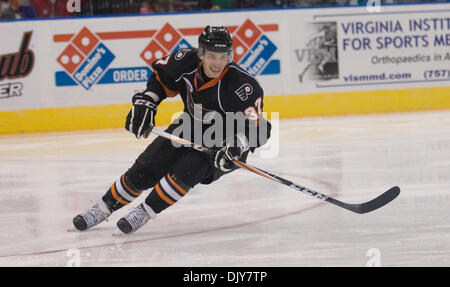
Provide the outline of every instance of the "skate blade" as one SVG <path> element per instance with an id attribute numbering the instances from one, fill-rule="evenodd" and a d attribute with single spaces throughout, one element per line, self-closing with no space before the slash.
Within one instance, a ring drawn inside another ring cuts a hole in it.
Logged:
<path id="1" fill-rule="evenodd" d="M 67 228 L 66 231 L 69 232 L 78 232 L 79 230 L 72 226 L 72 227 Z"/>
<path id="2" fill-rule="evenodd" d="M 117 237 L 125 236 L 126 234 L 125 235 L 122 231 L 121 232 L 119 228 L 115 228 L 112 234 L 112 236 Z"/>

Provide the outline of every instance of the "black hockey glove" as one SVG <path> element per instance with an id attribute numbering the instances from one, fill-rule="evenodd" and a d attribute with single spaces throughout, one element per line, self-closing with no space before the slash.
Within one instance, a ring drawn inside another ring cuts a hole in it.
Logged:
<path id="1" fill-rule="evenodd" d="M 247 149 L 248 151 L 248 141 L 244 135 L 236 135 L 233 142 L 230 142 L 216 152 L 214 159 L 214 166 L 222 171 L 227 172 L 231 171 L 235 166 L 232 160 L 238 160 Z"/>
<path id="2" fill-rule="evenodd" d="M 133 106 L 127 116 L 126 120 L 125 129 L 134 134 L 138 139 L 142 136 L 146 139 L 153 128 L 155 123 L 155 117 L 157 110 L 157 104 L 154 99 L 147 95 L 143 93 L 138 93 L 133 96 L 132 100 Z"/>

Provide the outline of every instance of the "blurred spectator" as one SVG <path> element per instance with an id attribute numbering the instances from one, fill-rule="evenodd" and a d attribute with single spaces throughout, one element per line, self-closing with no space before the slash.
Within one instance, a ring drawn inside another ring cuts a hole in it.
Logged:
<path id="1" fill-rule="evenodd" d="M 145 0 L 147 1 L 142 1 L 142 3 L 140 9 L 140 13 L 144 14 L 151 13 L 165 12 L 180 11 L 187 11 L 192 10 L 190 6 L 187 4 L 181 1 L 159 0 Z"/>
<path id="2" fill-rule="evenodd" d="M 4 0 L 0 2 L 1 4 L 0 10 L 1 10 L 0 14 L 2 19 L 17 19 L 21 18 L 20 14 L 18 10 L 19 9 L 19 5 L 18 1 L 12 0 Z"/>
<path id="3" fill-rule="evenodd" d="M 297 6 L 323 6 L 342 5 L 342 3 L 344 1 L 332 0 L 297 0 L 296 3 Z"/>
<path id="4" fill-rule="evenodd" d="M 43 17 L 51 17 L 52 15 L 52 4 L 50 0 L 31 0 L 30 3 L 34 8 L 35 6 L 37 16 L 42 18 Z"/>
<path id="5" fill-rule="evenodd" d="M 20 5 L 18 0 L 10 0 L 7 2 L 9 2 L 11 6 L 14 11 L 18 11 Z"/>
<path id="6" fill-rule="evenodd" d="M 255 0 L 240 0 L 239 3 L 239 4 L 238 8 L 242 8 L 245 9 L 250 8 L 254 8 L 255 6 Z"/>
<path id="7" fill-rule="evenodd" d="M 164 12 L 164 8 L 160 2 L 160 0 L 148 0 L 146 1 L 142 1 L 140 11 L 143 14 L 153 13 Z"/>
<path id="8" fill-rule="evenodd" d="M 235 1 L 231 0 L 215 0 L 211 2 L 213 2 L 213 6 L 217 6 L 221 8 L 219 9 L 230 9 L 235 8 Z"/>
<path id="9" fill-rule="evenodd" d="M 172 8 L 173 10 L 171 11 L 187 11 L 192 10 L 190 6 L 189 5 L 182 1 L 171 1 Z"/>
<path id="10" fill-rule="evenodd" d="M 154 13 L 156 12 L 152 6 L 152 1 L 144 1 L 141 3 L 140 12 L 141 14 L 145 14 Z"/>
<path id="11" fill-rule="evenodd" d="M 102 15 L 125 14 L 130 14 L 139 13 L 141 8 L 144 1 L 130 0 L 90 0 L 86 3 L 82 4 L 82 7 L 89 7 L 89 10 L 82 10 L 82 15 Z"/>
<path id="12" fill-rule="evenodd" d="M 75 14 L 73 13 L 68 12 L 67 5 L 67 0 L 55 0 L 53 6 L 53 16 L 57 17 L 72 16 Z"/>
<path id="13" fill-rule="evenodd" d="M 281 6 L 283 1 L 271 0 L 259 0 L 255 2 L 257 8 L 258 7 L 262 7 L 260 8 L 267 7 L 277 7 Z"/>
<path id="14" fill-rule="evenodd" d="M 22 18 L 36 18 L 37 16 L 37 14 L 35 8 L 32 6 L 21 6 L 23 5 L 19 6 L 19 10 L 18 10 L 21 17 Z"/>
<path id="15" fill-rule="evenodd" d="M 175 11 L 204 10 L 237 9 L 262 8 L 273 7 L 329 6 L 340 5 L 366 5 L 368 0 L 81 0 L 81 13 L 71 12 L 67 10 L 67 0 L 0 0 L 0 18 L 7 19 L 14 19 L 36 17 L 60 17 L 80 15 L 106 15 L 143 13 L 141 14 L 170 12 Z M 380 0 L 381 4 L 400 3 L 413 3 L 431 1 L 429 0 Z M 450 0 L 433 0 L 437 2 L 450 2 Z"/>
<path id="16" fill-rule="evenodd" d="M 69 12 L 67 8 L 67 0 L 54 0 L 51 2 L 54 2 L 53 7 L 53 16 L 58 17 L 74 16 L 77 14 L 74 12 Z"/>

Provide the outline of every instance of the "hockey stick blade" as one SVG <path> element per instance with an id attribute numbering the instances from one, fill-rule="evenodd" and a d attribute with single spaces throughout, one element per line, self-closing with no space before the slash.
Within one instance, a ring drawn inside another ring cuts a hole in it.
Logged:
<path id="1" fill-rule="evenodd" d="M 397 186 L 395 186 L 390 189 L 371 201 L 360 204 L 352 204 L 343 202 L 321 193 L 312 190 L 308 188 L 294 183 L 288 180 L 276 175 L 245 163 L 235 160 L 234 163 L 243 168 L 267 178 L 275 181 L 285 185 L 309 195 L 328 202 L 336 205 L 348 210 L 356 213 L 361 214 L 367 213 L 377 209 L 387 204 L 397 197 L 400 192 L 400 188 Z"/>
<path id="2" fill-rule="evenodd" d="M 364 203 L 358 204 L 353 204 L 345 203 L 330 197 L 326 201 L 334 204 L 356 213 L 360 214 L 364 214 L 375 210 L 379 208 L 384 206 L 396 198 L 400 193 L 400 189 L 398 186 L 394 186 L 376 198 Z"/>

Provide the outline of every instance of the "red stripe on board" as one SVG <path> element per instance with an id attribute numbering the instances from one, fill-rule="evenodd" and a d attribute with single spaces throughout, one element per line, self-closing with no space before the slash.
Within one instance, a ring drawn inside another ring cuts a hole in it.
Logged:
<path id="1" fill-rule="evenodd" d="M 140 31 L 131 31 L 111 32 L 101 32 L 96 34 L 103 40 L 122 39 L 148 38 L 149 38 L 153 36 L 156 32 L 155 30 L 142 30 Z"/>
<path id="2" fill-rule="evenodd" d="M 143 30 L 139 31 L 132 31 L 110 32 L 103 32 L 95 33 L 100 39 L 105 40 L 124 39 L 147 38 L 151 38 L 156 32 L 156 30 Z M 66 42 L 70 41 L 74 34 L 59 34 L 53 36 L 53 41 L 56 42 Z"/>
<path id="3" fill-rule="evenodd" d="M 147 38 L 151 38 L 156 32 L 156 30 L 140 30 L 136 31 L 132 31 L 110 32 L 102 32 L 96 33 L 100 39 L 104 40 L 125 39 Z M 179 31 L 185 36 L 197 36 L 202 32 L 204 28 L 180 28 Z M 53 36 L 53 42 L 68 42 L 75 34 L 58 34 Z M 258 26 L 265 32 L 273 32 L 279 30 L 278 24 L 262 24 Z M 239 27 L 237 26 L 230 26 L 226 27 L 231 34 Z"/>
<path id="4" fill-rule="evenodd" d="M 185 36 L 200 35 L 204 28 L 181 28 L 179 29 L 178 29 L 181 33 L 182 34 Z"/>
<path id="5" fill-rule="evenodd" d="M 70 41 L 70 39 L 75 35 L 73 34 L 61 34 L 57 35 L 54 35 L 53 37 L 53 41 L 56 42 L 66 42 Z"/>
<path id="6" fill-rule="evenodd" d="M 265 32 L 274 32 L 279 30 L 278 24 L 262 24 L 258 26 Z"/>
<path id="7" fill-rule="evenodd" d="M 198 28 L 179 28 L 178 30 L 185 36 L 196 36 L 200 35 L 204 28 L 202 27 Z M 239 27 L 237 26 L 230 26 L 226 27 L 229 32 L 232 33 Z"/>

